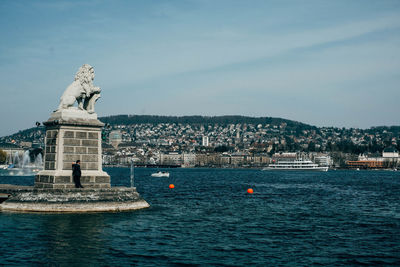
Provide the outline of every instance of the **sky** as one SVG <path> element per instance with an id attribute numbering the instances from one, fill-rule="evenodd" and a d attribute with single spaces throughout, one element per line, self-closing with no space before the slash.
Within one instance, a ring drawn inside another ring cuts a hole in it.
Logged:
<path id="1" fill-rule="evenodd" d="M 400 125 L 400 1 L 339 0 L 257 1 L 211 0 L 191 1 L 117 1 L 86 0 L 80 1 L 25 1 L 1 0 L 0 8 L 0 137 L 34 126 L 36 121 L 44 122 L 57 107 L 62 93 L 73 80 L 78 68 L 86 62 L 95 68 L 94 85 L 102 88 L 102 94 L 95 107 L 99 116 L 123 114 L 154 115 L 203 115 L 207 116 L 234 115 L 278 117 L 320 126 L 367 128 L 384 125 Z"/>

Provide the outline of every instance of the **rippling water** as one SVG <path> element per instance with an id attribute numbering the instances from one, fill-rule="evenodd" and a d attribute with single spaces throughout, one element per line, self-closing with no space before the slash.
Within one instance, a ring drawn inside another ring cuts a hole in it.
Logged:
<path id="1" fill-rule="evenodd" d="M 379 171 L 279 172 L 268 172 L 255 170 L 199 169 L 172 169 L 170 178 L 155 178 L 150 176 L 154 169 L 135 169 L 135 183 L 142 196 L 151 204 L 151 208 L 139 211 L 118 213 L 66 214 L 32 214 L 0 213 L 0 264 L 31 265 L 138 265 L 142 266 L 199 265 L 248 265 L 263 266 L 286 265 L 305 266 L 314 265 L 400 265 L 400 172 Z M 105 170 L 111 175 L 113 185 L 129 185 L 129 168 L 113 168 Z M 0 176 L 0 183 L 33 185 L 33 177 L 14 177 Z M 254 194 L 250 195 L 245 192 L 250 187 L 254 189 Z M 176 186 L 171 190 L 168 186 L 171 182 Z"/>

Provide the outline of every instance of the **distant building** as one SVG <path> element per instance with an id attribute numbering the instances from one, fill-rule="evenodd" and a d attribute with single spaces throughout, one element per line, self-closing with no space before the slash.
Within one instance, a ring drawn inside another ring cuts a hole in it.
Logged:
<path id="1" fill-rule="evenodd" d="M 331 166 L 332 164 L 332 160 L 330 156 L 324 155 L 325 156 L 320 155 L 322 156 L 315 156 L 314 158 L 314 162 L 320 166 Z"/>
<path id="2" fill-rule="evenodd" d="M 114 130 L 110 132 L 109 137 L 109 141 L 111 145 L 115 148 L 118 148 L 118 146 L 122 141 L 122 135 L 120 130 Z"/>
<path id="3" fill-rule="evenodd" d="M 382 157 L 369 157 L 366 155 L 359 155 L 358 160 L 356 161 L 348 161 L 346 165 L 350 168 L 369 169 L 370 169 L 393 168 L 397 166 L 399 159 L 399 155 L 398 151 L 394 148 L 387 148 L 383 150 Z"/>
<path id="4" fill-rule="evenodd" d="M 196 163 L 196 154 L 194 153 L 183 153 L 182 158 L 183 156 L 183 165 L 181 166 L 186 167 L 194 167 Z"/>
<path id="5" fill-rule="evenodd" d="M 32 148 L 32 142 L 22 141 L 21 140 L 20 145 L 21 147 L 26 148 Z"/>
<path id="6" fill-rule="evenodd" d="M 166 154 L 163 154 L 165 153 L 160 154 L 160 163 L 163 165 L 179 165 L 179 166 L 183 164 L 183 156 L 181 153 L 175 152 L 170 152 Z"/>
<path id="7" fill-rule="evenodd" d="M 280 152 L 278 153 L 274 153 L 272 157 L 272 160 L 273 162 L 278 161 L 283 161 L 281 160 L 289 161 L 293 161 L 297 159 L 297 153 L 293 152 Z"/>
<path id="8" fill-rule="evenodd" d="M 202 146 L 207 146 L 205 147 L 209 146 L 209 137 L 207 136 L 203 136 L 202 139 Z"/>
<path id="9" fill-rule="evenodd" d="M 384 162 L 384 161 L 374 159 L 376 160 L 367 160 L 351 161 L 347 161 L 347 166 L 350 168 L 352 168 L 357 169 L 355 168 L 362 169 L 370 169 L 370 168 L 374 169 L 378 169 L 383 168 L 385 167 Z"/>
<path id="10" fill-rule="evenodd" d="M 247 155 L 246 158 L 246 163 L 250 164 L 254 166 L 263 166 L 269 163 L 270 163 L 271 158 L 267 155 L 263 155 L 260 154 L 256 155 Z"/>
<path id="11" fill-rule="evenodd" d="M 396 148 L 392 147 L 390 147 L 384 149 L 382 155 L 383 153 L 383 158 L 386 163 L 386 166 L 390 168 L 396 168 L 399 162 L 400 162 L 399 153 Z"/>
<path id="12" fill-rule="evenodd" d="M 397 158 L 395 159 L 399 158 L 399 153 L 396 148 L 392 147 L 388 147 L 390 148 L 385 148 L 383 151 L 383 158 Z"/>
<path id="13" fill-rule="evenodd" d="M 231 155 L 230 164 L 236 166 L 243 165 L 245 158 L 246 155 L 244 153 L 240 153 L 236 152 Z"/>
<path id="14" fill-rule="evenodd" d="M 12 143 L 0 143 L 0 149 L 4 151 L 7 155 L 7 163 L 16 163 L 14 159 L 19 159 L 24 153 L 24 149 L 17 145 Z"/>

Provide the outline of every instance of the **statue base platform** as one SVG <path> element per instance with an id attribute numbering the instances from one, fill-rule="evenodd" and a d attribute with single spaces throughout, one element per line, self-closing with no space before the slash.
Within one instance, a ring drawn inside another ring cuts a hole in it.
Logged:
<path id="1" fill-rule="evenodd" d="M 44 169 L 37 174 L 35 178 L 35 188 L 62 189 L 74 188 L 74 183 L 72 175 L 72 165 L 78 160 L 82 161 L 80 166 L 82 173 L 81 182 L 84 187 L 97 188 L 110 188 L 110 176 L 102 170 L 102 163 L 101 130 L 104 124 L 97 120 L 97 114 L 90 114 L 85 111 L 74 109 L 68 109 L 54 112 L 49 120 L 43 123 L 46 127 L 45 151 L 44 156 Z"/>
<path id="2" fill-rule="evenodd" d="M 62 189 L 71 189 L 76 188 L 70 171 L 66 170 L 58 171 L 51 171 L 45 170 L 39 172 L 35 177 L 35 188 Z M 106 172 L 102 171 L 89 171 L 84 172 L 80 179 L 81 184 L 85 187 L 90 188 L 110 188 L 110 176 Z"/>
<path id="3" fill-rule="evenodd" d="M 89 113 L 85 110 L 81 110 L 76 107 L 72 107 L 67 109 L 57 110 L 52 113 L 50 118 L 49 121 L 59 120 L 60 121 L 75 121 L 73 120 L 82 121 L 98 121 L 97 118 L 97 114 L 95 113 Z"/>
<path id="4" fill-rule="evenodd" d="M 146 208 L 150 206 L 145 200 L 140 197 L 135 188 L 122 187 L 102 188 L 82 188 L 60 189 L 47 189 L 37 188 L 30 186 L 24 186 L 8 185 L 2 184 L 0 187 L 0 193 L 9 195 L 7 200 L 0 204 L 0 211 L 21 212 L 110 212 L 114 212 L 136 210 Z"/>

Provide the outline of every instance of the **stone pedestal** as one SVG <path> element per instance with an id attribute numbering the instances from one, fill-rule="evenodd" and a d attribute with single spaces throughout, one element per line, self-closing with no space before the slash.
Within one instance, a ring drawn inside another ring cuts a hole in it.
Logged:
<path id="1" fill-rule="evenodd" d="M 72 174 L 72 166 L 77 160 L 81 160 L 81 169 L 82 171 L 81 182 L 84 187 L 91 188 L 110 188 L 110 176 L 102 170 L 101 128 L 105 125 L 99 121 L 96 114 L 89 114 L 85 111 L 77 110 L 72 109 L 54 112 L 49 120 L 43 124 L 46 126 L 46 132 L 44 158 L 44 170 L 39 172 L 35 178 L 35 188 L 51 188 L 55 189 L 74 188 L 74 184 Z"/>

